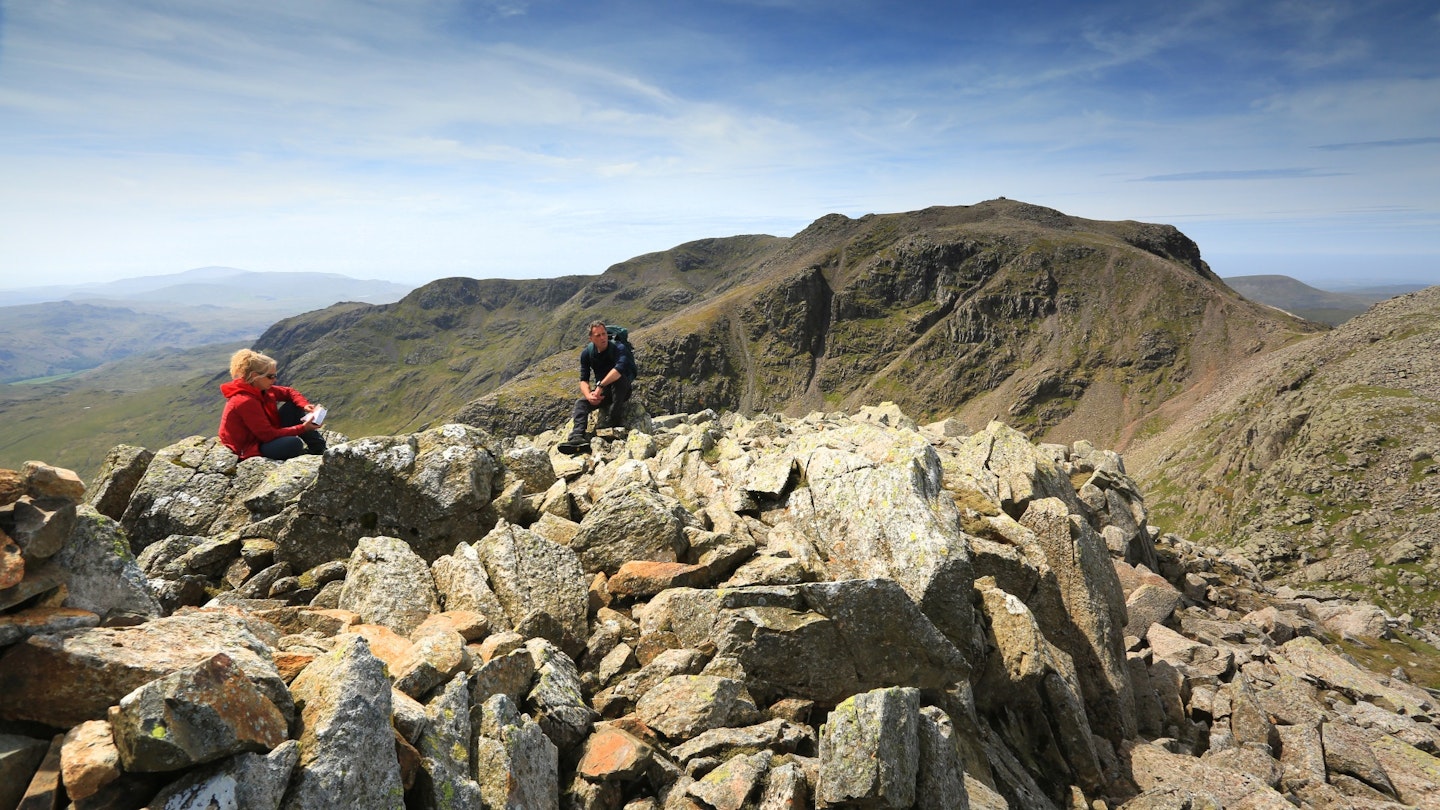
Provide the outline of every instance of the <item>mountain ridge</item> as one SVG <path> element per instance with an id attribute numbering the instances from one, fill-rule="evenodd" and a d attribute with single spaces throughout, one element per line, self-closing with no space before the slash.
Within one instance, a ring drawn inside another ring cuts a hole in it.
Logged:
<path id="1" fill-rule="evenodd" d="M 1440 351 L 1440 286 L 1377 303 L 1368 312 L 1310 341 L 1274 353 L 1219 390 L 1130 457 L 1149 493 L 1156 518 L 1172 529 L 1223 544 L 1241 546 L 1269 578 L 1296 586 L 1379 592 L 1381 604 L 1399 613 L 1410 611 L 1433 620 L 1440 615 L 1433 583 L 1440 582 L 1440 561 L 1432 539 L 1440 532 Z"/>

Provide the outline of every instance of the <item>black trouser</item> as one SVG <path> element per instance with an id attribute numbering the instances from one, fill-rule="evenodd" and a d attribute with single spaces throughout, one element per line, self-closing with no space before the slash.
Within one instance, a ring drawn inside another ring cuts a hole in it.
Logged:
<path id="1" fill-rule="evenodd" d="M 572 412 L 572 437 L 585 436 L 589 414 L 598 408 L 602 410 L 602 415 L 597 427 L 604 427 L 607 421 L 612 421 L 619 416 L 619 410 L 631 398 L 631 381 L 623 376 L 604 388 L 600 405 L 593 405 L 584 397 L 578 398 Z"/>
<path id="2" fill-rule="evenodd" d="M 279 460 L 285 460 L 296 457 L 308 451 L 312 454 L 323 454 L 326 448 L 326 441 L 319 429 L 305 432 L 297 436 L 282 437 L 261 444 L 261 454 L 268 458 Z M 278 402 L 277 409 L 281 427 L 295 426 L 300 424 L 305 414 L 304 410 L 289 402 Z"/>

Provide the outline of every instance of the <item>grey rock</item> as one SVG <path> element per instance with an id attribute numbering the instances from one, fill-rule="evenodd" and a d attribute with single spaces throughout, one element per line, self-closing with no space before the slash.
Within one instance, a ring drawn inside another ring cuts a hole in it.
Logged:
<path id="1" fill-rule="evenodd" d="M 790 810 L 806 806 L 810 792 L 809 782 L 804 769 L 796 762 L 783 762 L 776 765 L 772 759 L 772 765 L 766 776 L 764 788 L 756 804 L 757 810 Z"/>
<path id="2" fill-rule="evenodd" d="M 715 810 L 740 810 L 749 805 L 749 798 L 759 790 L 769 769 L 771 757 L 768 752 L 758 752 L 750 755 L 740 754 L 729 759 L 686 788 L 687 793 L 700 799 Z"/>
<path id="3" fill-rule="evenodd" d="M 1128 620 L 1123 635 L 1143 638 L 1151 624 L 1164 623 L 1173 615 L 1181 600 L 1181 594 L 1172 585 L 1147 582 L 1134 590 L 1126 599 L 1125 610 Z"/>
<path id="4" fill-rule="evenodd" d="M 370 651 L 364 639 L 349 634 L 338 639 L 336 651 L 313 660 L 290 685 L 301 711 L 300 759 L 282 807 L 288 810 L 316 810 L 328 807 L 404 808 L 403 794 L 391 723 L 390 685 L 381 662 Z"/>
<path id="5" fill-rule="evenodd" d="M 500 458 L 507 481 L 514 479 L 523 482 L 529 493 L 544 493 L 557 479 L 548 453 L 540 448 L 532 447 L 514 447 L 504 452 Z"/>
<path id="6" fill-rule="evenodd" d="M 406 694 L 392 688 L 391 700 L 392 708 L 392 722 L 397 732 L 409 743 L 415 744 L 428 725 L 429 721 L 425 705 Z"/>
<path id="7" fill-rule="evenodd" d="M 623 488 L 606 491 L 580 523 L 579 530 L 569 545 L 578 554 L 584 571 L 592 574 L 600 570 L 613 576 L 624 562 L 634 560 L 677 562 L 686 551 L 685 527 L 695 525 L 695 520 L 679 502 L 642 485 L 630 484 Z"/>
<path id="8" fill-rule="evenodd" d="M 1331 774 L 1344 774 L 1355 778 L 1389 797 L 1396 797 L 1396 791 L 1386 771 L 1375 756 L 1369 745 L 1372 736 L 1378 739 L 1379 735 L 1358 728 L 1345 723 L 1326 723 L 1320 728 L 1327 772 Z"/>
<path id="9" fill-rule="evenodd" d="M 490 586 L 490 582 L 478 552 L 472 544 L 458 544 L 451 555 L 440 557 L 431 566 L 432 574 L 442 607 L 446 610 L 466 610 L 478 612 L 494 623 L 506 623 L 509 619 Z"/>
<path id="10" fill-rule="evenodd" d="M 289 739 L 265 755 L 257 753 L 243 753 L 206 767 L 194 769 L 160 791 L 146 806 L 146 810 L 278 810 L 300 752 L 299 743 Z"/>
<path id="11" fill-rule="evenodd" d="M 1185 799 L 1193 807 L 1206 806 L 1216 808 L 1235 806 L 1281 810 L 1292 805 L 1278 792 L 1261 780 L 1249 775 L 1214 766 L 1200 759 L 1172 753 L 1153 743 L 1138 743 L 1131 748 L 1129 757 L 1135 781 L 1143 792 L 1159 788 L 1172 791 L 1178 796 L 1209 797 L 1202 800 L 1209 804 L 1196 804 L 1194 799 Z M 1152 801 L 1141 805 L 1152 807 L 1181 806 L 1173 804 L 1156 804 Z"/>
<path id="12" fill-rule="evenodd" d="M 245 483 L 259 478 L 271 461 L 262 458 L 250 459 L 243 472 L 238 457 L 213 438 L 191 437 L 156 452 L 140 482 L 136 487 L 120 520 L 134 551 L 138 552 L 170 535 L 189 535 L 206 536 L 219 533 L 248 521 L 248 513 L 243 506 L 231 503 L 234 488 L 244 489 Z"/>
<path id="13" fill-rule="evenodd" d="M 853 424 L 796 442 L 795 451 L 809 486 L 796 489 L 788 498 L 789 517 L 812 537 L 833 579 L 887 578 L 899 584 L 927 617 L 964 655 L 979 649 L 968 592 L 974 577 L 968 546 L 954 528 L 960 520 L 953 501 L 943 490 L 944 475 L 938 454 L 918 432 L 885 429 L 870 424 Z"/>
<path id="14" fill-rule="evenodd" d="M 466 664 L 465 640 L 459 633 L 452 630 L 437 628 L 416 634 L 419 636 L 393 667 L 394 689 L 417 699 L 425 697 L 436 687 L 451 681 Z"/>
<path id="15" fill-rule="evenodd" d="M 493 696 L 501 694 L 506 695 L 513 703 L 519 705 L 529 693 L 536 673 L 536 665 L 529 648 L 522 646 L 507 653 L 496 655 L 474 672 L 472 679 L 472 697 L 474 706 L 484 706 Z"/>
<path id="16" fill-rule="evenodd" d="M 575 552 L 544 539 L 527 530 L 502 521 L 478 543 L 477 549 L 497 598 L 514 628 L 520 628 L 537 615 L 548 617 L 555 637 L 546 637 L 569 654 L 578 654 L 588 636 L 588 581 Z"/>
<path id="17" fill-rule="evenodd" d="M 719 727 L 749 725 L 761 719 L 761 715 L 741 682 L 716 676 L 698 675 L 677 675 L 669 677 L 645 693 L 636 704 L 636 714 L 649 726 L 673 741 L 687 740 L 702 732 Z"/>
<path id="18" fill-rule="evenodd" d="M 1103 542 L 1083 519 L 1070 513 L 1074 501 L 1050 497 L 1031 500 L 1019 522 L 1034 533 L 1059 587 L 1062 612 L 1055 616 L 1046 610 L 1055 607 L 1043 600 L 1033 607 L 1040 622 L 1049 629 L 1057 645 L 1072 657 L 1090 713 L 1096 722 L 1096 731 L 1115 742 L 1135 736 L 1134 709 L 1125 670 L 1125 657 L 1122 633 L 1126 625 L 1125 598 Z"/>
<path id="19" fill-rule="evenodd" d="M 426 706 L 427 724 L 415 744 L 422 758 L 415 786 L 410 793 L 411 803 L 423 810 L 446 810 L 481 806 L 480 785 L 471 777 L 470 742 L 472 736 L 469 686 L 464 673 L 456 677 Z"/>
<path id="20" fill-rule="evenodd" d="M 340 608 L 357 612 L 365 623 L 381 624 L 406 637 L 431 614 L 440 612 L 439 600 L 429 566 L 402 540 L 392 537 L 366 537 L 360 539 L 348 563 L 348 574 L 340 597 Z"/>
<path id="21" fill-rule="evenodd" d="M 559 810 L 558 751 L 536 722 L 521 714 L 507 695 L 492 696 L 483 706 L 476 741 L 476 771 L 484 807 L 499 810 Z"/>
<path id="22" fill-rule="evenodd" d="M 573 661 L 560 649 L 544 639 L 534 638 L 525 643 L 535 666 L 535 680 L 524 704 L 563 757 L 581 744 L 590 731 L 597 714 L 586 704 L 579 674 Z"/>
<path id="23" fill-rule="evenodd" d="M 64 605 L 94 612 L 101 616 L 124 614 L 154 618 L 161 615 L 161 606 L 151 593 L 144 577 L 117 522 L 88 506 L 78 508 L 76 524 L 65 545 L 53 559 L 66 573 L 68 594 Z"/>
<path id="24" fill-rule="evenodd" d="M 138 485 L 155 453 L 145 448 L 121 444 L 111 449 L 102 463 L 99 471 L 88 488 L 85 503 L 101 514 L 118 521 L 123 515 L 133 492 Z"/>
<path id="25" fill-rule="evenodd" d="M 249 512 L 253 522 L 278 514 L 287 507 L 297 502 L 301 494 L 317 480 L 323 461 L 321 456 L 307 454 L 264 468 L 263 473 L 241 501 Z"/>
<path id="26" fill-rule="evenodd" d="M 899 585 L 891 580 L 877 579 L 818 583 L 781 587 L 748 587 L 713 591 L 674 589 L 659 594 L 642 616 L 644 632 L 675 631 L 684 645 L 695 647 L 708 641 L 716 645 L 717 655 L 737 659 L 747 674 L 747 685 L 764 702 L 783 694 L 833 704 L 856 692 L 892 683 L 935 689 L 964 679 L 967 668 L 962 654 L 944 637 Z"/>
<path id="27" fill-rule="evenodd" d="M 640 698 L 665 679 L 678 675 L 699 675 L 705 665 L 705 656 L 695 649 L 673 649 L 662 652 L 640 669 L 627 675 L 612 687 L 603 690 L 595 696 L 593 704 L 604 716 L 613 717 L 629 712 Z"/>
<path id="28" fill-rule="evenodd" d="M 144 685 L 123 698 L 108 714 L 116 746 L 126 772 L 150 772 L 178 770 L 244 752 L 267 752 L 287 739 L 287 719 L 224 653 L 218 653 L 202 663 L 167 675 Z"/>
<path id="29" fill-rule="evenodd" d="M 239 554 L 241 542 L 238 538 L 230 537 L 222 538 L 205 538 L 170 561 L 157 573 L 151 573 L 152 576 L 159 576 L 166 579 L 177 579 L 184 576 L 199 576 L 216 579 Z"/>
<path id="30" fill-rule="evenodd" d="M 495 521 L 485 512 L 497 487 L 500 470 L 490 449 L 492 438 L 483 431 L 463 425 L 449 424 L 414 434 L 358 439 L 329 447 L 313 484 L 301 491 L 293 520 L 277 537 L 278 556 L 300 571 L 330 559 L 347 558 L 361 537 L 383 535 L 407 541 L 425 561 L 433 561 L 459 544 L 477 541 Z"/>
<path id="31" fill-rule="evenodd" d="M 813 746 L 816 737 L 812 729 L 778 718 L 755 725 L 738 728 L 719 728 L 704 732 L 681 744 L 671 748 L 669 752 L 671 757 L 682 764 L 692 759 L 703 757 L 717 757 L 728 759 L 735 754 L 763 748 L 777 754 L 794 753 L 802 748 Z"/>
<path id="32" fill-rule="evenodd" d="M 1283 725 L 1277 727 L 1277 735 L 1280 741 L 1281 789 L 1287 792 L 1293 792 L 1311 784 L 1324 784 L 1326 780 L 1325 754 L 1319 727 L 1315 725 Z"/>
<path id="33" fill-rule="evenodd" d="M 1068 779 L 1093 792 L 1104 785 L 1077 669 L 1067 653 L 1046 639 L 1037 618 L 1020 599 L 997 588 L 988 576 L 976 582 L 998 654 L 987 661 L 987 670 L 977 686 L 982 706 L 991 712 L 1014 711 L 1018 719 L 1005 727 L 1013 745 L 1030 750 L 1052 752 L 1059 761 L 1051 764 L 1052 771 L 1068 765 Z M 1037 722 L 1023 718 L 1047 718 Z"/>
<path id="34" fill-rule="evenodd" d="M 937 707 L 927 706 L 920 709 L 918 734 L 919 756 L 916 782 L 917 810 L 968 810 L 970 803 L 965 781 L 965 773 L 955 739 L 955 729 L 948 715 Z"/>
<path id="35" fill-rule="evenodd" d="M 820 802 L 835 804 L 850 802 L 880 808 L 909 808 L 915 803 L 920 751 L 920 693 L 915 688 L 890 688 L 870 691 L 850 698 L 838 705 L 820 730 L 819 752 L 820 770 L 816 796 Z"/>

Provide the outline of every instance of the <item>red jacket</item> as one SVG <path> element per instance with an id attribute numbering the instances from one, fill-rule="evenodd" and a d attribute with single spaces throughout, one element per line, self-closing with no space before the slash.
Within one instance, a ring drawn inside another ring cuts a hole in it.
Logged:
<path id="1" fill-rule="evenodd" d="M 276 401 L 288 401 L 304 410 L 310 403 L 296 389 L 272 384 L 265 392 L 239 379 L 220 385 L 221 392 L 227 399 L 219 427 L 220 442 L 243 459 L 260 455 L 260 444 L 285 436 L 297 436 L 304 432 L 304 425 L 280 427 Z"/>

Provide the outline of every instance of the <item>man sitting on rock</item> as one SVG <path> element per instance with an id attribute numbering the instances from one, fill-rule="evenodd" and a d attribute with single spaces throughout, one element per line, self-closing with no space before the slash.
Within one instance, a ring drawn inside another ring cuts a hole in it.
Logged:
<path id="1" fill-rule="evenodd" d="M 630 348 L 623 343 L 611 340 L 606 325 L 597 319 L 588 326 L 589 343 L 580 355 L 580 396 L 572 410 L 572 432 L 563 445 L 569 448 L 580 449 L 588 444 L 587 423 L 590 413 L 598 408 L 604 408 L 598 427 L 619 416 L 620 410 L 631 396 L 631 382 L 635 374 L 635 367 Z M 589 382 L 592 371 L 597 381 L 593 388 Z"/>

